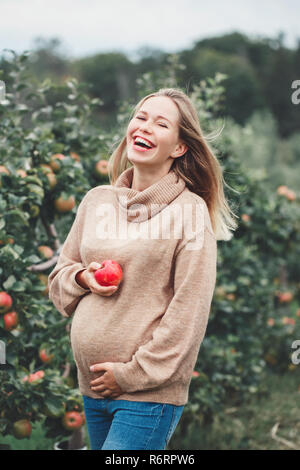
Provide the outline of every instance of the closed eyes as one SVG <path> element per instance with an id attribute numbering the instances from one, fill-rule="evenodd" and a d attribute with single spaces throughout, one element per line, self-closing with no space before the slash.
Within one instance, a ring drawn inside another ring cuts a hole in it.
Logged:
<path id="1" fill-rule="evenodd" d="M 162 127 L 169 128 L 164 124 L 159 123 L 160 126 Z M 141 117 L 136 117 L 136 118 L 141 120 L 145 120 L 145 118 Z"/>

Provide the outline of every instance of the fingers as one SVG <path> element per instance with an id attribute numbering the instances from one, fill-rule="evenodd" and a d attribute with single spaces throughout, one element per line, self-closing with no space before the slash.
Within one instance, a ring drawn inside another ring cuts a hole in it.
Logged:
<path id="1" fill-rule="evenodd" d="M 107 398 L 112 397 L 110 398 L 115 398 L 121 395 L 121 393 L 115 392 L 111 392 L 111 391 L 104 388 L 105 389 L 98 387 L 91 387 L 91 391 L 92 390 L 98 393 L 100 397 Z"/>
<path id="2" fill-rule="evenodd" d="M 88 267 L 87 269 L 91 271 L 94 271 L 100 268 L 101 267 L 101 263 L 95 262 L 91 262 Z"/>
<path id="3" fill-rule="evenodd" d="M 107 392 L 107 387 L 102 384 L 103 385 L 94 385 L 90 387 L 91 389 L 91 390 L 99 392 L 103 392 L 103 394 L 106 390 Z"/>
<path id="4" fill-rule="evenodd" d="M 93 387 L 98 385 L 102 383 L 102 377 L 103 376 L 99 377 L 98 378 L 93 380 L 90 382 L 91 386 L 93 386 Z"/>

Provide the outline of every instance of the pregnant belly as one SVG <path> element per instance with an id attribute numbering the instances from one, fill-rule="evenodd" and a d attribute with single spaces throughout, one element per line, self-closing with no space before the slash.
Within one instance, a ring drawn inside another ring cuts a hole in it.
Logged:
<path id="1" fill-rule="evenodd" d="M 83 311 L 82 309 L 75 312 L 71 328 L 71 343 L 75 361 L 80 363 L 82 362 L 92 364 L 96 362 L 112 362 L 119 361 L 120 343 L 120 339 L 117 330 L 106 324 L 106 323 L 97 312 Z"/>
<path id="2" fill-rule="evenodd" d="M 91 308 L 89 299 L 87 295 L 79 304 L 74 314 L 71 329 L 71 342 L 74 358 L 79 369 L 87 370 L 91 364 L 103 362 L 129 362 L 139 346 L 150 340 L 152 336 L 151 329 L 151 325 L 135 321 L 133 322 L 126 318 L 126 314 L 118 309 L 116 305 L 109 304 L 104 302 L 96 308 Z"/>

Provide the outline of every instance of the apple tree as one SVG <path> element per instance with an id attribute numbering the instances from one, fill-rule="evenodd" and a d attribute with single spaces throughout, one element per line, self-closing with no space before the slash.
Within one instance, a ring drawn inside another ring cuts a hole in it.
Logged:
<path id="1" fill-rule="evenodd" d="M 1 346 L 5 353 L 1 366 L 0 431 L 3 435 L 12 434 L 19 438 L 28 436 L 33 422 L 43 419 L 49 436 L 58 437 L 68 436 L 74 438 L 74 432 L 81 428 L 84 423 L 82 401 L 79 392 L 69 339 L 70 321 L 59 314 L 47 296 L 47 279 L 57 260 L 61 246 L 72 224 L 78 203 L 92 186 L 107 181 L 104 151 L 110 136 L 95 132 L 91 125 L 92 110 L 101 105 L 100 99 L 90 99 L 76 79 L 67 79 L 61 84 L 54 84 L 49 79 L 38 85 L 26 72 L 26 63 L 30 54 L 26 52 L 18 56 L 12 51 L 12 60 L 5 60 L 1 78 L 6 84 L 7 93 L 0 105 L 0 321 Z"/>
<path id="2" fill-rule="evenodd" d="M 223 107 L 225 90 L 222 84 L 227 77 L 217 72 L 216 77 L 205 80 L 194 86 L 189 95 L 197 111 L 204 134 L 219 160 L 225 181 L 224 191 L 232 209 L 238 217 L 238 227 L 230 241 L 218 241 L 217 281 L 207 331 L 201 347 L 190 387 L 189 400 L 172 441 L 175 449 L 184 445 L 188 448 L 190 432 L 192 436 L 194 426 L 211 422 L 216 413 L 222 413 L 225 407 L 238 405 L 250 397 L 269 393 L 264 384 L 265 373 L 270 369 L 278 373 L 289 371 L 295 373 L 297 365 L 292 362 L 292 342 L 300 336 L 300 270 L 298 261 L 300 253 L 300 217 L 299 194 L 283 183 L 278 188 L 270 189 L 270 184 L 266 184 L 266 175 L 253 177 L 245 169 L 234 144 L 236 123 L 229 119 L 224 120 L 224 111 Z M 177 87 L 183 67 L 176 55 L 172 55 L 166 60 L 165 68 L 158 77 L 150 72 L 139 78 L 140 97 L 160 87 Z M 123 115 L 125 123 L 128 106 L 124 105 Z"/>
<path id="3" fill-rule="evenodd" d="M 47 297 L 47 278 L 57 260 L 61 246 L 73 222 L 78 203 L 89 189 L 99 184 L 108 184 L 106 163 L 114 144 L 123 137 L 133 103 L 121 102 L 115 129 L 110 132 L 99 132 L 93 121 L 93 111 L 102 104 L 100 99 L 91 99 L 85 90 L 87 86 L 68 76 L 58 85 L 47 79 L 40 84 L 26 73 L 27 51 L 19 56 L 12 51 L 13 59 L 4 63 L 1 78 L 6 83 L 7 93 L 5 101 L 0 104 L 0 335 L 6 354 L 6 363 L 1 365 L 0 432 L 21 437 L 30 435 L 31 425 L 42 419 L 49 435 L 56 438 L 69 436 L 70 447 L 76 447 L 75 442 L 84 422 L 74 363 L 71 352 L 69 334 L 71 319 L 61 317 Z M 266 393 L 263 382 L 265 371 L 271 367 L 279 371 L 294 370 L 290 356 L 292 340 L 299 338 L 299 264 L 299 196 L 284 184 L 273 191 L 267 190 L 263 179 L 254 178 L 245 171 L 233 144 L 233 127 L 229 119 L 222 131 L 210 141 L 221 163 L 226 183 L 225 193 L 238 219 L 239 226 L 231 241 L 218 241 L 218 270 L 216 288 L 206 335 L 202 344 L 191 383 L 189 398 L 175 436 L 174 445 L 188 448 L 188 435 L 192 425 L 209 422 L 229 404 L 238 404 L 250 396 Z M 224 75 L 219 74 L 200 82 L 189 94 L 198 112 L 204 134 L 208 135 L 223 126 Z M 161 87 L 177 87 L 183 67 L 176 55 L 170 55 L 158 76 L 148 72 L 139 78 L 137 84 L 139 98 Z"/>

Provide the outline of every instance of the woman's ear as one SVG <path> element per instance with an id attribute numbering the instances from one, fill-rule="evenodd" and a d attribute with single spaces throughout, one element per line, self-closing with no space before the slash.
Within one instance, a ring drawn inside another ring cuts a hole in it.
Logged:
<path id="1" fill-rule="evenodd" d="M 185 143 L 181 142 L 180 141 L 176 147 L 173 157 L 175 158 L 179 157 L 183 155 L 187 152 L 188 148 L 188 147 Z"/>

